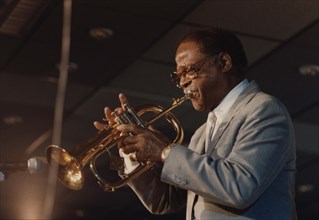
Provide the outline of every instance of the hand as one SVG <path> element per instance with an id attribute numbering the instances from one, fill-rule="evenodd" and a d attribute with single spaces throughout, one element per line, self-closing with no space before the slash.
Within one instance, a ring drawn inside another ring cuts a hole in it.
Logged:
<path id="1" fill-rule="evenodd" d="M 135 135 L 123 137 L 121 141 L 121 145 L 124 153 L 128 154 L 136 151 L 136 156 L 137 160 L 143 162 L 148 161 L 153 162 L 157 162 L 161 161 L 161 154 L 163 149 L 171 143 L 169 139 L 158 131 L 142 128 L 136 125 L 130 125 L 124 124 L 126 125 L 121 125 L 117 127 L 118 130 L 124 132 L 130 132 Z"/>
<path id="2" fill-rule="evenodd" d="M 155 162 L 161 161 L 161 154 L 163 149 L 172 142 L 165 136 L 151 127 L 146 129 L 140 127 L 136 125 L 130 125 L 126 124 L 124 125 L 120 125 L 116 128 L 120 131 L 126 134 L 130 133 L 134 135 L 130 136 L 125 136 L 121 138 L 118 142 L 118 147 L 122 149 L 125 154 L 129 154 L 135 152 L 137 160 L 142 162 L 146 161 Z M 109 126 L 116 123 L 115 118 L 112 114 L 110 107 L 105 107 L 104 112 L 106 120 Z M 124 107 L 127 102 L 127 100 L 124 94 L 119 94 L 119 98 L 121 105 L 121 107 L 115 109 L 114 112 L 119 115 L 124 111 Z M 107 124 L 101 122 L 95 121 L 94 124 L 95 127 L 100 130 L 104 129 Z"/>
<path id="3" fill-rule="evenodd" d="M 98 130 L 103 130 L 106 126 L 111 125 L 115 123 L 116 123 L 115 118 L 112 114 L 112 112 L 110 108 L 109 107 L 105 107 L 104 110 L 105 119 L 102 120 L 106 122 L 102 122 L 96 121 L 95 120 L 94 125 Z M 125 95 L 121 93 L 120 95 L 119 93 L 119 98 L 121 105 L 121 109 L 120 107 L 115 109 L 114 112 L 119 115 L 120 114 L 124 111 L 124 106 L 127 102 L 127 99 Z"/>

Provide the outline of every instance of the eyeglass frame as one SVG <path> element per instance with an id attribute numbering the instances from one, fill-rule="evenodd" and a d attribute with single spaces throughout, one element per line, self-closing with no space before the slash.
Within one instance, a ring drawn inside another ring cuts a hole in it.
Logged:
<path id="1" fill-rule="evenodd" d="M 181 78 L 182 77 L 186 77 L 188 81 L 197 78 L 199 75 L 200 70 L 201 70 L 205 63 L 205 62 L 211 58 L 215 58 L 216 59 L 219 54 L 216 54 L 212 56 L 210 55 L 205 57 L 197 62 L 193 64 L 188 66 L 185 70 L 179 73 L 180 72 L 174 71 L 174 72 L 170 74 L 171 80 L 175 83 L 178 88 L 181 88 L 180 84 Z M 188 78 L 187 75 L 187 74 L 189 74 Z M 192 72 L 191 74 L 189 73 Z M 200 64 L 202 65 L 199 65 Z"/>

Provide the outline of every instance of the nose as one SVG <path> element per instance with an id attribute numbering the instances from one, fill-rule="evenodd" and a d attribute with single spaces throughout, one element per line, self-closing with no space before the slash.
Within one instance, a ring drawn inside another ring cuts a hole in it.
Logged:
<path id="1" fill-rule="evenodd" d="M 181 77 L 179 84 L 180 88 L 185 89 L 186 88 L 191 84 L 192 80 L 191 79 L 187 79 L 187 77 Z"/>

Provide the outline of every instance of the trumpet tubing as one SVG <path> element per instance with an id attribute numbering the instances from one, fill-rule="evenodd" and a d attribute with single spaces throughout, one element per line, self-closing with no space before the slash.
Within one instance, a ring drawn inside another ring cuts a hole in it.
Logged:
<path id="1" fill-rule="evenodd" d="M 100 174 L 97 171 L 95 163 L 98 157 L 115 146 L 123 134 L 115 128 L 121 124 L 134 124 L 143 127 L 147 127 L 151 125 L 159 119 L 163 117 L 173 126 L 176 132 L 176 136 L 172 143 L 182 143 L 184 136 L 183 129 L 179 121 L 171 112 L 175 108 L 191 97 L 192 93 L 190 93 L 178 99 L 173 99 L 173 102 L 171 106 L 165 109 L 159 106 L 150 105 L 137 107 L 139 108 L 134 109 L 126 105 L 122 114 L 120 116 L 113 113 L 116 118 L 116 122 L 108 126 L 70 151 L 68 151 L 61 147 L 54 145 L 49 145 L 46 151 L 46 156 L 50 164 L 55 164 L 58 168 L 58 177 L 59 181 L 69 188 L 74 190 L 78 190 L 82 188 L 84 183 L 84 179 L 83 168 L 90 162 L 90 168 L 102 188 L 106 191 L 113 191 L 127 184 L 127 182 L 137 177 L 151 168 L 154 164 L 149 162 L 141 163 L 134 171 L 127 175 L 122 176 L 121 180 L 115 183 L 110 182 L 102 178 Z M 139 117 L 148 112 L 152 112 L 156 114 L 149 121 L 144 121 Z"/>

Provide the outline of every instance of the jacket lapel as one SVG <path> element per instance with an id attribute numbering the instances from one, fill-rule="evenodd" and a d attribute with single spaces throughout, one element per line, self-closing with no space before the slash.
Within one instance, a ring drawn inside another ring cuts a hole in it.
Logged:
<path id="1" fill-rule="evenodd" d="M 205 141 L 206 127 L 206 123 L 205 123 L 199 128 L 198 128 L 192 137 L 191 142 L 190 140 L 189 148 L 198 153 L 199 154 L 203 154 L 205 149 Z"/>
<path id="2" fill-rule="evenodd" d="M 220 125 L 217 130 L 211 143 L 209 143 L 206 153 L 210 155 L 212 153 L 221 137 L 225 130 L 229 125 L 231 121 L 234 117 L 240 110 L 243 106 L 247 104 L 260 90 L 258 86 L 255 81 L 252 81 L 243 92 L 239 95 L 234 103 L 230 109 L 227 115 L 224 119 L 224 120 Z"/>

